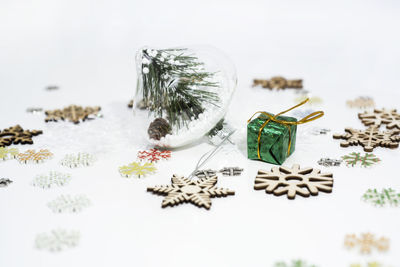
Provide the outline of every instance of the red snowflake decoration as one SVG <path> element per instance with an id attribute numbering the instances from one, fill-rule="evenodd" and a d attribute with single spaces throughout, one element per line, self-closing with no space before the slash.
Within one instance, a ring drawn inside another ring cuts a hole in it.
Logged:
<path id="1" fill-rule="evenodd" d="M 171 151 L 169 150 L 165 150 L 151 149 L 148 151 L 139 151 L 138 154 L 138 158 L 142 160 L 147 160 L 151 162 L 156 162 L 162 159 L 169 159 L 171 156 Z"/>

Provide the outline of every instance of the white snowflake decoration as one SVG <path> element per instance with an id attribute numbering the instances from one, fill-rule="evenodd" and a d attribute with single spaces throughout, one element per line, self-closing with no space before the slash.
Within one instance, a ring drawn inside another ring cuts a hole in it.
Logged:
<path id="1" fill-rule="evenodd" d="M 48 203 L 48 207 L 55 213 L 72 213 L 79 212 L 83 209 L 87 207 L 91 204 L 90 200 L 85 196 L 84 195 L 80 195 L 73 197 L 70 195 L 62 195 L 60 196 L 54 200 Z"/>
<path id="2" fill-rule="evenodd" d="M 53 230 L 49 233 L 44 233 L 38 234 L 35 240 L 35 245 L 37 249 L 43 249 L 47 250 L 51 252 L 56 252 L 61 251 L 67 248 L 72 248 L 78 245 L 80 238 L 80 233 L 77 231 L 69 231 L 62 229 L 56 229 L 58 230 Z"/>
<path id="3" fill-rule="evenodd" d="M 92 165 L 94 163 L 95 159 L 93 155 L 86 153 L 79 153 L 77 154 L 68 154 L 62 159 L 61 164 L 62 165 L 70 168 L 74 168 L 88 166 Z"/>
<path id="4" fill-rule="evenodd" d="M 33 186 L 44 188 L 44 189 L 53 187 L 54 186 L 58 186 L 60 187 L 65 185 L 68 184 L 71 178 L 70 174 L 67 174 L 54 171 L 50 171 L 48 175 L 43 174 L 35 177 L 32 183 Z"/>

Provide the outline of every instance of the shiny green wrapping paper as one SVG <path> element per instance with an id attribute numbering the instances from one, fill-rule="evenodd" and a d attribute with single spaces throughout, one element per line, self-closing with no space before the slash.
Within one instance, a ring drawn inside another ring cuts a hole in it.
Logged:
<path id="1" fill-rule="evenodd" d="M 280 165 L 294 152 L 296 139 L 297 125 L 285 125 L 272 121 L 270 121 L 262 130 L 260 141 L 260 160 L 270 163 Z M 258 149 L 258 138 L 259 130 L 268 117 L 262 114 L 247 124 L 247 143 L 248 159 L 259 159 L 257 151 Z M 294 122 L 298 120 L 292 117 L 284 116 L 278 116 L 277 120 L 290 121 Z M 288 155 L 288 150 L 289 142 L 291 142 L 290 150 Z M 290 134 L 288 127 L 290 127 Z"/>

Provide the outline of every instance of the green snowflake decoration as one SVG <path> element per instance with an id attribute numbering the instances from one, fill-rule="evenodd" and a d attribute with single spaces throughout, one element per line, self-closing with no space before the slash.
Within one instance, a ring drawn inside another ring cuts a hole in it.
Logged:
<path id="1" fill-rule="evenodd" d="M 367 153 L 363 156 L 362 157 L 360 153 L 353 152 L 349 154 L 341 157 L 346 162 L 347 166 L 349 166 L 353 167 L 358 164 L 359 162 L 362 167 L 368 167 L 373 165 L 380 161 L 380 159 L 375 156 L 375 155 L 371 153 Z"/>
<path id="2" fill-rule="evenodd" d="M 377 206 L 386 206 L 384 205 L 398 206 L 400 202 L 400 193 L 398 193 L 394 190 L 390 188 L 388 189 L 382 189 L 379 193 L 377 189 L 368 189 L 364 194 L 362 197 L 363 200 L 367 202 L 371 203 Z"/>
<path id="3" fill-rule="evenodd" d="M 286 262 L 279 262 L 275 263 L 274 267 L 318 267 L 315 265 L 311 265 L 306 262 L 307 261 L 299 260 L 292 260 L 291 264 L 287 264 Z"/>
<path id="4" fill-rule="evenodd" d="M 133 175 L 138 177 L 139 178 L 146 175 L 155 173 L 156 169 L 153 162 L 147 162 L 143 164 L 142 164 L 138 162 L 133 162 L 129 164 L 119 167 L 119 171 L 121 175 L 122 176 L 128 178 L 132 177 Z"/>
<path id="5" fill-rule="evenodd" d="M 20 151 L 16 148 L 12 148 L 0 147 L 0 160 L 5 160 L 14 159 L 17 155 L 19 152 Z"/>

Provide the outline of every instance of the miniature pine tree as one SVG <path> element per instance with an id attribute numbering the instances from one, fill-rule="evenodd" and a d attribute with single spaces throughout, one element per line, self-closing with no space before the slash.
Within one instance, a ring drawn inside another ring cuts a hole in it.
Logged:
<path id="1" fill-rule="evenodd" d="M 217 94 L 207 89 L 220 86 L 217 82 L 211 81 L 215 73 L 207 72 L 204 69 L 204 63 L 200 61 L 195 55 L 189 53 L 186 49 L 178 48 L 176 49 L 163 49 L 159 50 L 145 49 L 142 50 L 141 59 L 142 72 L 139 78 L 142 83 L 141 97 L 148 108 L 156 117 L 161 118 L 166 116 L 171 126 L 175 126 L 179 129 L 193 119 L 197 119 L 204 110 L 204 104 L 207 103 L 217 105 L 219 98 Z"/>

